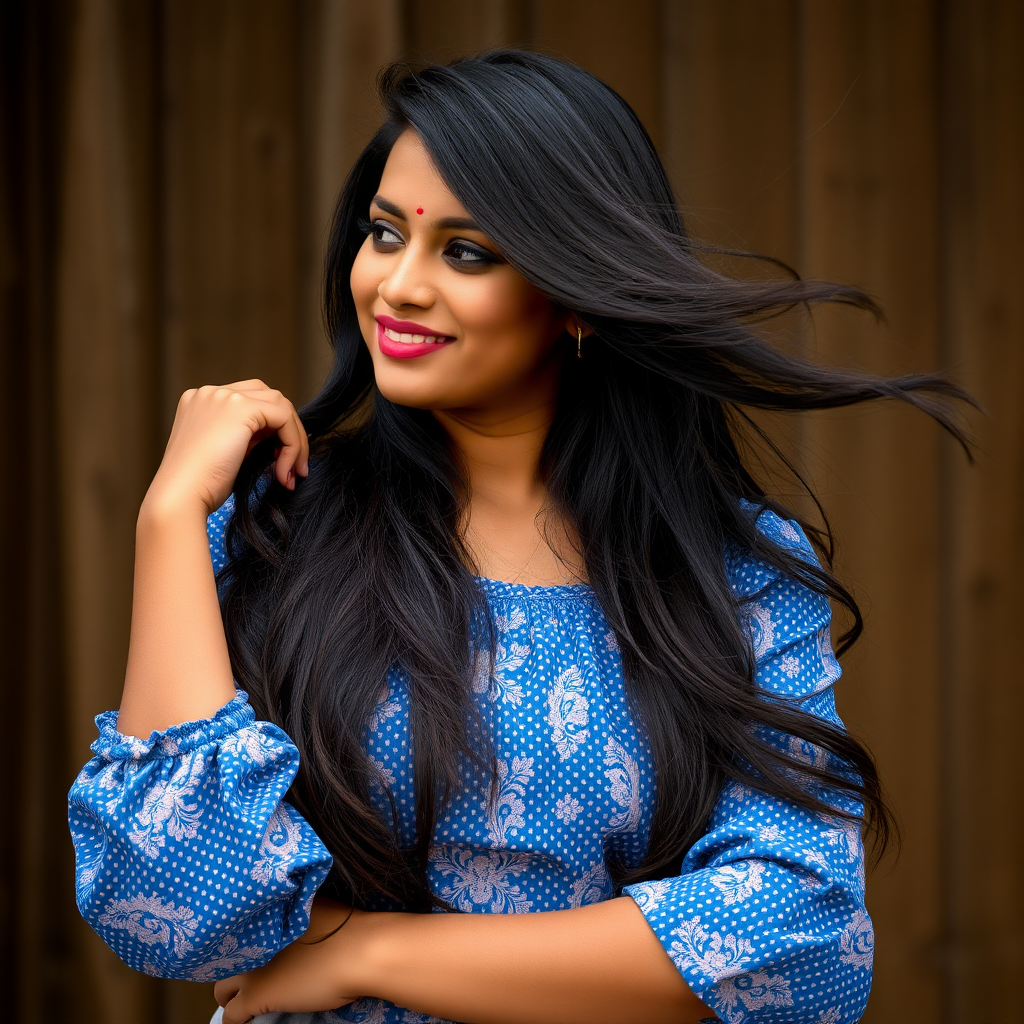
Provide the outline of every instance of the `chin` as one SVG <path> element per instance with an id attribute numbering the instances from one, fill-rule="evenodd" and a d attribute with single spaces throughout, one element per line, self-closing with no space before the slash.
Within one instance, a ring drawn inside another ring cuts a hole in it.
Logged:
<path id="1" fill-rule="evenodd" d="M 377 387 L 383 397 L 394 404 L 407 407 L 428 410 L 447 408 L 453 406 L 452 396 L 443 392 L 443 390 L 427 386 L 422 383 L 397 383 L 377 378 Z"/>

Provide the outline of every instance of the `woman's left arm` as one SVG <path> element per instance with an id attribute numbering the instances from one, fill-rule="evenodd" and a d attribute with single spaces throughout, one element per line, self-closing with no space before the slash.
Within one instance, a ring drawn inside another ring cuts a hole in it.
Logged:
<path id="1" fill-rule="evenodd" d="M 241 1024 L 259 1013 L 281 1010 L 297 1011 L 334 1008 L 359 996 L 371 996 L 436 1017 L 479 1024 L 661 1024 L 692 1024 L 713 1015 L 682 979 L 632 898 L 620 898 L 575 909 L 523 914 L 427 914 L 355 912 L 317 898 L 308 934 L 281 952 L 264 968 L 217 983 L 217 1001 L 225 1006 L 224 1024 Z M 331 931 L 344 921 L 343 926 L 321 942 L 310 941 Z"/>

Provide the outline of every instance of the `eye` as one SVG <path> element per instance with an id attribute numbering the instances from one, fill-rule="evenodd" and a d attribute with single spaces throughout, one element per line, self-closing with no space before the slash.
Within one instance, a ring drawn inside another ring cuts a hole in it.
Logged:
<path id="1" fill-rule="evenodd" d="M 393 226 L 386 221 L 380 220 L 370 221 L 360 218 L 357 222 L 357 226 L 360 232 L 365 235 L 372 235 L 374 249 L 388 251 L 403 243 L 403 238 Z"/>
<path id="2" fill-rule="evenodd" d="M 499 262 L 494 255 L 481 248 L 459 240 L 455 240 L 449 244 L 444 253 L 445 258 L 452 264 L 461 268 L 467 268 L 480 267 Z"/>

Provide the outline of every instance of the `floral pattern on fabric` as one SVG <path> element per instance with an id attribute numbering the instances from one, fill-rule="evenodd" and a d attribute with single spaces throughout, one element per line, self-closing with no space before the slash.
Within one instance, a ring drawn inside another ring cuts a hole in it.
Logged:
<path id="1" fill-rule="evenodd" d="M 76 852 L 78 902 L 83 914 L 125 962 L 150 973 L 207 981 L 258 966 L 303 931 L 313 895 L 327 873 L 331 859 L 309 826 L 282 798 L 297 771 L 297 752 L 281 729 L 257 721 L 241 693 L 212 719 L 175 727 L 144 740 L 117 734 L 115 714 L 99 716 L 100 740 L 70 793 L 70 820 Z M 498 773 L 493 787 L 467 764 L 463 788 L 437 822 L 427 870 L 434 891 L 462 912 L 523 913 L 585 906 L 615 895 L 605 860 L 611 854 L 631 867 L 644 856 L 654 803 L 653 765 L 646 738 L 627 708 L 619 644 L 588 586 L 534 587 L 479 579 L 493 624 L 493 653 L 481 644 L 475 652 L 472 698 L 490 730 Z M 732 782 L 723 789 L 705 834 L 685 856 L 676 875 L 625 887 L 682 976 L 725 1024 L 851 1024 L 861 1016 L 870 983 L 874 935 L 864 906 L 863 847 L 855 822 L 815 815 Z M 752 557 L 727 548 L 724 562 L 756 660 L 755 680 L 763 690 L 838 725 L 832 694 L 840 670 L 830 647 L 828 601 Z M 388 821 L 393 797 L 399 835 L 410 841 L 415 832 L 407 679 L 397 667 L 389 675 L 365 729 L 365 746 L 373 768 L 371 800 Z M 437 1019 L 367 997 L 328 1013 L 267 1015 L 259 1024 L 440 1024 Z M 800 528 L 764 511 L 757 519 L 760 530 L 811 563 L 815 557 Z M 231 502 L 208 520 L 214 569 L 225 565 L 224 532 Z M 785 736 L 768 737 L 806 764 L 820 763 L 823 752 Z"/>

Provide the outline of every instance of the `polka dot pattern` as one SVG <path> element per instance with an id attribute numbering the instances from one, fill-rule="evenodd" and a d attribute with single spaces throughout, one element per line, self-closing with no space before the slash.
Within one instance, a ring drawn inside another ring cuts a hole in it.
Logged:
<path id="1" fill-rule="evenodd" d="M 144 741 L 119 735 L 113 711 L 97 717 L 100 736 L 69 797 L 80 910 L 120 957 L 135 968 L 164 976 L 205 980 L 256 967 L 303 931 L 311 898 L 329 870 L 330 856 L 307 823 L 282 798 L 298 767 L 295 747 L 281 729 L 255 719 L 242 691 L 212 719 L 179 725 Z M 618 642 L 588 586 L 528 586 L 478 578 L 494 628 L 494 649 L 485 646 L 486 630 L 474 627 L 473 699 L 491 738 L 500 771 L 495 789 L 467 763 L 462 787 L 436 825 L 428 878 L 436 892 L 465 912 L 524 913 L 583 906 L 613 896 L 606 860 L 612 854 L 633 866 L 644 856 L 654 803 L 653 764 L 646 739 L 627 709 Z M 860 1018 L 870 985 L 872 933 L 864 905 L 863 856 L 859 828 L 837 817 L 823 817 L 731 782 L 722 792 L 705 835 L 685 856 L 675 876 L 625 887 L 683 977 L 725 1024 L 845 1024 Z M 839 725 L 832 696 L 840 670 L 831 650 L 828 601 L 742 552 L 728 550 L 726 567 L 756 659 L 756 682 L 765 692 Z M 409 739 L 409 680 L 395 667 L 366 726 L 365 744 L 379 775 L 371 792 L 380 815 L 390 818 L 392 794 L 403 841 L 412 842 L 415 818 Z M 428 1024 L 436 1019 L 369 998 L 324 1016 L 339 1021 Z M 811 563 L 815 555 L 799 527 L 765 510 L 756 518 L 760 530 Z M 222 567 L 230 500 L 208 523 L 214 568 Z M 809 764 L 824 752 L 782 734 L 765 737 Z"/>

